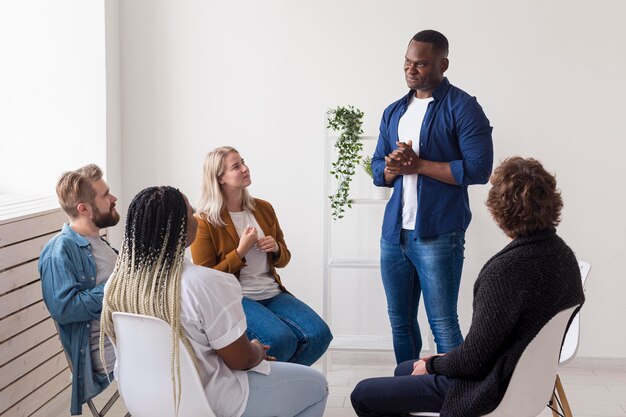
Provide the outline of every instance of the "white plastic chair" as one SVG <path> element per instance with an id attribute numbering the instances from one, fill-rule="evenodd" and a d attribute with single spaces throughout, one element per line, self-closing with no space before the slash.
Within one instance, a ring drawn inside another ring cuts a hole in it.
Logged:
<path id="1" fill-rule="evenodd" d="M 559 353 L 567 325 L 578 305 L 562 311 L 556 315 L 548 322 L 528 345 L 516 365 L 506 392 L 497 408 L 484 417 L 535 417 L 541 413 L 552 398 L 555 378 L 557 373 Z M 414 412 L 412 416 L 440 416 L 436 413 Z"/>
<path id="2" fill-rule="evenodd" d="M 116 312 L 112 315 L 115 329 L 117 354 L 116 376 L 118 383 L 118 388 L 127 408 L 133 417 L 176 417 L 171 367 L 171 326 L 158 318 L 135 314 Z M 181 397 L 178 414 L 179 417 L 216 417 L 210 406 L 193 360 L 183 343 L 179 342 L 181 381 Z"/>
<path id="3" fill-rule="evenodd" d="M 578 349 L 580 328 L 579 314 L 577 314 L 572 321 L 564 340 L 563 346 L 561 352 L 559 363 L 560 367 L 571 361 L 576 355 Z M 585 283 L 591 267 L 589 263 L 581 260 L 579 263 L 583 289 L 585 287 Z"/>
<path id="4" fill-rule="evenodd" d="M 579 343 L 580 327 L 579 312 L 573 319 L 565 337 L 559 361 L 559 366 L 563 366 L 573 360 L 576 355 Z M 559 376 L 557 373 L 555 385 L 555 390 L 552 407 L 556 407 L 553 411 L 553 416 L 563 416 L 570 417 L 573 415 Z M 583 289 L 585 286 L 586 280 L 590 270 L 591 266 L 588 262 L 583 261 L 579 261 L 579 265 Z"/>

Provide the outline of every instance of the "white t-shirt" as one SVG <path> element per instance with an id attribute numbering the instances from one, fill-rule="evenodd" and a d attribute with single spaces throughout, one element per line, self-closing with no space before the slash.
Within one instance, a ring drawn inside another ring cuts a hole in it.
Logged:
<path id="1" fill-rule="evenodd" d="M 246 320 L 241 301 L 241 291 L 239 283 L 233 275 L 212 269 L 195 265 L 185 259 L 181 282 L 181 323 L 194 351 L 198 364 L 200 377 L 210 404 L 218 417 L 234 416 L 239 417 L 245 409 L 249 393 L 249 385 L 246 371 L 233 370 L 228 367 L 215 351 L 233 343 L 246 332 Z M 270 371 L 270 364 L 265 360 L 251 370 L 268 375 Z"/>
<path id="2" fill-rule="evenodd" d="M 240 285 L 233 275 L 202 266 L 198 266 L 185 259 L 181 279 L 181 308 L 180 317 L 183 330 L 190 343 L 197 361 L 199 375 L 209 402 L 217 417 L 240 417 L 248 402 L 249 388 L 247 373 L 252 371 L 269 375 L 271 370 L 270 363 L 264 360 L 249 371 L 231 370 L 215 351 L 233 343 L 245 333 L 247 328 L 246 320 L 241 301 L 242 299 Z M 110 282 L 109 280 L 105 285 L 105 298 Z M 116 379 L 118 374 L 116 361 L 115 368 Z"/>
<path id="3" fill-rule="evenodd" d="M 424 99 L 417 98 L 413 95 L 410 100 L 409 104 L 406 111 L 399 120 L 398 133 L 399 141 L 404 142 L 412 141 L 412 148 L 419 157 L 420 133 L 424 117 L 428 107 L 429 102 L 433 100 L 432 97 Z M 402 229 L 413 230 L 415 226 L 417 207 L 417 194 L 418 174 L 403 175 L 403 192 Z"/>
<path id="4" fill-rule="evenodd" d="M 246 265 L 240 270 L 239 281 L 242 290 L 243 296 L 255 300 L 262 300 L 272 298 L 281 293 L 281 291 L 273 275 L 269 272 L 268 253 L 259 250 L 254 246 L 244 255 L 246 260 Z M 259 239 L 266 236 L 253 215 L 249 210 L 245 210 L 240 212 L 228 212 L 231 218 L 234 226 L 240 238 L 244 229 L 249 225 L 256 228 Z"/>

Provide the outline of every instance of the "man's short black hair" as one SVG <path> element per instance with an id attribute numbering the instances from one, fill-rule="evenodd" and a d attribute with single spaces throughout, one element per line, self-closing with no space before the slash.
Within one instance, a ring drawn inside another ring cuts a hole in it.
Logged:
<path id="1" fill-rule="evenodd" d="M 433 30 L 424 30 L 419 32 L 413 36 L 412 41 L 428 43 L 432 44 L 434 52 L 442 52 L 445 57 L 447 57 L 449 49 L 448 39 L 441 33 L 437 31 Z"/>

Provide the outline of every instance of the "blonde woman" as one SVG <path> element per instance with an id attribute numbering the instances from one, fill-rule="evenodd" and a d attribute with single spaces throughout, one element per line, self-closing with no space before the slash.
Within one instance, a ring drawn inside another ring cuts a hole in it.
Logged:
<path id="1" fill-rule="evenodd" d="M 172 338 L 174 373 L 179 369 L 177 346 L 180 339 L 195 356 L 200 377 L 210 404 L 218 417 L 288 416 L 322 417 L 327 397 L 327 384 L 321 373 L 308 367 L 285 363 L 268 362 L 267 348 L 257 340 L 250 341 L 246 335 L 246 320 L 242 309 L 240 287 L 232 275 L 194 265 L 184 259 L 185 248 L 195 239 L 197 225 L 192 209 L 184 195 L 172 187 L 150 187 L 140 192 L 132 201 L 129 208 L 123 245 L 113 273 L 106 286 L 101 321 L 101 342 L 104 334 L 115 340 L 111 313 L 118 311 L 154 316 L 168 322 L 172 328 Z"/>
<path id="2" fill-rule="evenodd" d="M 266 201 L 250 197 L 247 188 L 251 183 L 250 170 L 237 150 L 231 147 L 220 147 L 208 153 L 204 163 L 202 195 L 197 207 L 198 235 L 191 247 L 193 263 L 233 274 L 238 278 L 243 294 L 243 306 L 248 323 L 248 337 L 270 346 L 269 354 L 280 360 L 306 365 L 311 365 L 324 354 L 332 338 L 330 330 L 326 324 L 312 309 L 285 290 L 276 269 L 287 265 L 291 256 L 272 206 Z"/>

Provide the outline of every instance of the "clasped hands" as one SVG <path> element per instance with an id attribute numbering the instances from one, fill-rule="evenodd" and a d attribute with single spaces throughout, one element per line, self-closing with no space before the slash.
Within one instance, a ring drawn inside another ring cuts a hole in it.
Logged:
<path id="1" fill-rule="evenodd" d="M 426 367 L 426 363 L 431 357 L 438 356 L 443 356 L 443 354 L 434 354 L 436 355 L 432 355 L 421 358 L 413 363 L 413 372 L 410 374 L 414 376 L 424 375 L 428 374 Z"/>
<path id="2" fill-rule="evenodd" d="M 237 252 L 242 259 L 248 251 L 254 246 L 257 250 L 268 253 L 273 253 L 277 256 L 280 248 L 278 244 L 272 236 L 266 236 L 258 239 L 258 232 L 256 228 L 249 225 L 243 230 L 237 250 Z"/>
<path id="3" fill-rule="evenodd" d="M 407 142 L 396 142 L 398 147 L 395 150 L 385 157 L 386 166 L 385 167 L 385 172 L 388 176 L 407 175 L 418 173 L 422 161 L 415 152 L 412 147 L 412 139 Z"/>

